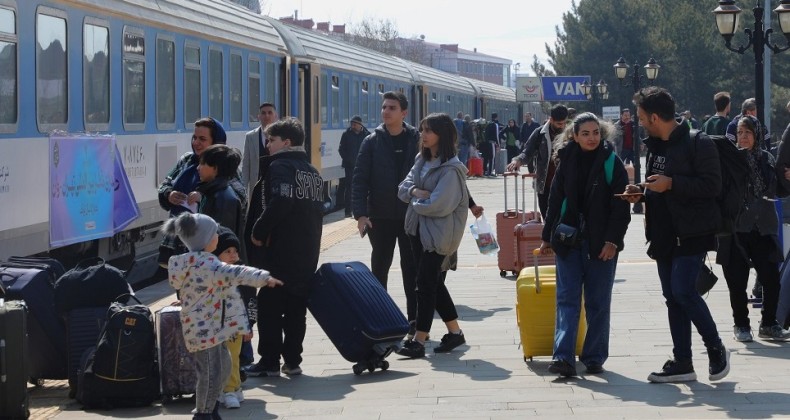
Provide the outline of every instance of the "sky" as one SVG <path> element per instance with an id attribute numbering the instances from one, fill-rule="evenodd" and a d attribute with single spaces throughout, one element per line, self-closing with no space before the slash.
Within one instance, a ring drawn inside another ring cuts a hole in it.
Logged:
<path id="1" fill-rule="evenodd" d="M 500 0 L 493 3 L 439 0 L 402 0 L 392 1 L 370 0 L 261 0 L 262 13 L 278 18 L 290 16 L 297 10 L 300 19 L 312 18 L 316 22 L 328 21 L 333 25 L 346 24 L 347 31 L 350 25 L 366 19 L 388 19 L 394 22 L 401 36 L 408 38 L 425 34 L 425 41 L 440 44 L 457 44 L 461 48 L 499 57 L 512 60 L 513 64 L 520 63 L 518 75 L 534 75 L 530 69 L 534 53 L 548 67 L 548 58 L 545 51 L 545 43 L 553 46 L 555 39 L 555 26 L 560 25 L 563 13 L 570 11 L 572 0 Z M 476 3 L 480 5 L 473 7 L 467 6 Z"/>

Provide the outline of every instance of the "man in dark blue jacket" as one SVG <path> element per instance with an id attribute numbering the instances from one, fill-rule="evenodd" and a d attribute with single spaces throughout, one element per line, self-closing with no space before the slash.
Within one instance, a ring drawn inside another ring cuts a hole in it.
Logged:
<path id="1" fill-rule="evenodd" d="M 345 175 L 340 181 L 337 192 L 337 209 L 342 205 L 345 210 L 345 217 L 352 217 L 351 196 L 352 198 L 351 187 L 354 167 L 362 142 L 370 133 L 364 126 L 360 116 L 356 115 L 351 118 L 351 126 L 342 134 L 338 151 L 341 157 Z"/>
<path id="2" fill-rule="evenodd" d="M 371 260 L 372 272 L 386 289 L 388 273 L 392 263 L 395 244 L 397 239 L 400 255 L 400 262 L 407 301 L 407 315 L 409 320 L 416 319 L 416 269 L 410 246 L 410 242 L 404 230 L 404 225 L 407 205 L 397 197 L 398 186 L 409 172 L 415 160 L 419 135 L 415 128 L 405 123 L 409 102 L 403 93 L 390 91 L 384 94 L 381 114 L 383 122 L 363 141 L 354 170 L 352 185 L 353 214 L 358 223 L 358 229 L 361 236 L 369 235 L 372 248 Z"/>
<path id="3" fill-rule="evenodd" d="M 324 183 L 318 172 L 310 163 L 304 147 L 304 129 L 297 119 L 288 118 L 274 122 L 265 128 L 270 155 L 261 160 L 261 178 L 253 189 L 251 210 L 248 218 L 254 221 L 249 239 L 252 245 L 248 252 L 251 265 L 268 270 L 284 282 L 284 287 L 275 288 L 262 288 L 258 295 L 258 321 L 260 362 L 245 369 L 249 376 L 280 376 L 280 355 L 283 359 L 282 373 L 289 375 L 301 375 L 302 345 L 306 330 L 306 307 L 313 275 L 317 268 L 322 234 Z"/>
<path id="4" fill-rule="evenodd" d="M 659 383 L 693 381 L 697 378 L 692 364 L 691 337 L 692 322 L 706 345 L 709 361 L 709 380 L 721 380 L 730 371 L 729 354 L 722 342 L 709 309 L 695 289 L 695 281 L 703 265 L 706 253 L 716 248 L 715 236 L 721 223 L 721 217 L 716 198 L 722 188 L 720 163 L 717 148 L 707 135 L 702 133 L 696 138 L 690 137 L 690 127 L 674 119 L 675 101 L 667 90 L 656 87 L 642 89 L 634 96 L 639 120 L 649 135 L 645 143 L 649 152 L 644 185 L 627 185 L 625 193 L 644 193 L 646 238 L 649 243 L 647 254 L 656 261 L 663 294 L 668 310 L 669 325 L 673 344 L 673 359 L 668 360 L 660 371 L 648 375 L 648 381 Z M 640 198 L 632 197 L 627 200 L 635 203 Z"/>

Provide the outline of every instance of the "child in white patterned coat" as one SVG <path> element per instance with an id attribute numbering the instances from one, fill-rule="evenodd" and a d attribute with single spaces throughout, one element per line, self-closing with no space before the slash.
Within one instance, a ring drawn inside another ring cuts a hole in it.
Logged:
<path id="1" fill-rule="evenodd" d="M 181 319 L 186 348 L 195 355 L 197 376 L 196 399 L 196 413 L 192 420 L 220 420 L 218 399 L 222 394 L 223 387 L 230 373 L 231 360 L 225 342 L 235 335 L 250 333 L 244 304 L 237 292 L 237 286 L 244 285 L 255 287 L 273 287 L 283 285 L 281 281 L 270 276 L 268 271 L 251 268 L 246 266 L 225 264 L 212 254 L 218 243 L 218 225 L 211 217 L 201 214 L 184 213 L 176 218 L 168 220 L 162 229 L 165 233 L 177 235 L 191 252 L 170 257 L 168 266 L 169 284 L 179 292 L 182 306 Z"/>

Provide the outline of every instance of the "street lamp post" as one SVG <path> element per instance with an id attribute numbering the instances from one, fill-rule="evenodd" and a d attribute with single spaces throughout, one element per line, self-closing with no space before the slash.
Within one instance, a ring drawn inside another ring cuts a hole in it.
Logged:
<path id="1" fill-rule="evenodd" d="M 752 10 L 755 18 L 754 29 L 745 29 L 748 39 L 747 45 L 741 45 L 737 48 L 732 47 L 731 42 L 735 32 L 739 29 L 741 9 L 735 5 L 735 0 L 719 0 L 719 6 L 713 11 L 719 32 L 725 40 L 725 44 L 728 49 L 742 55 L 751 45 L 755 58 L 755 97 L 757 104 L 758 119 L 763 123 L 766 106 L 764 102 L 764 55 L 766 46 L 775 54 L 787 50 L 790 46 L 780 47 L 776 44 L 771 44 L 770 39 L 773 28 L 766 29 L 763 22 L 764 8 L 759 5 L 759 0 Z M 773 11 L 778 15 L 780 27 L 786 38 L 790 41 L 790 0 L 782 0 L 780 5 Z"/>
<path id="2" fill-rule="evenodd" d="M 637 62 L 633 63 L 631 75 L 628 75 L 628 66 L 624 58 L 620 57 L 613 67 L 614 67 L 616 75 L 620 82 L 621 86 L 632 86 L 635 94 L 641 89 L 642 80 L 644 76 L 639 72 L 640 68 Z M 632 144 L 634 152 L 634 182 L 638 185 L 641 181 L 641 173 L 640 146 L 638 141 L 638 114 L 634 112 L 632 118 Z M 657 78 L 660 67 L 655 60 L 651 57 L 648 62 L 644 67 L 646 77 L 650 83 Z M 644 211 L 641 202 L 638 202 L 633 205 L 633 213 L 640 214 Z M 626 77 L 631 77 L 630 83 L 625 81 Z"/>
<path id="3" fill-rule="evenodd" d="M 586 81 L 581 85 L 583 92 L 586 96 L 588 100 L 592 100 L 593 108 L 596 112 L 598 109 L 598 103 L 599 99 L 603 101 L 608 100 L 609 95 L 608 86 L 604 80 L 600 80 L 597 85 L 592 85 Z"/>

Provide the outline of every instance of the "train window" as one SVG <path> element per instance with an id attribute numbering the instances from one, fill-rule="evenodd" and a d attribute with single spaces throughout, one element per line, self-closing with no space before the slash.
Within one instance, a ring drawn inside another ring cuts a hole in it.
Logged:
<path id="1" fill-rule="evenodd" d="M 109 47 L 109 31 L 107 27 L 88 23 L 84 23 L 83 34 L 83 70 L 84 120 L 86 129 L 93 130 L 106 130 L 110 115 L 110 70 Z"/>
<path id="2" fill-rule="evenodd" d="M 383 83 L 379 83 L 378 86 L 378 91 L 379 95 L 383 95 L 385 92 L 384 84 Z"/>
<path id="3" fill-rule="evenodd" d="M 202 90 L 201 77 L 201 53 L 199 47 L 185 46 L 184 51 L 184 112 L 185 124 L 188 128 L 201 117 Z"/>
<path id="4" fill-rule="evenodd" d="M 344 77 L 342 81 L 341 94 L 342 110 L 341 119 L 344 125 L 344 126 L 348 126 L 350 121 L 351 113 L 350 95 L 351 85 L 348 77 Z"/>
<path id="5" fill-rule="evenodd" d="M 55 128 L 64 127 L 68 120 L 67 30 L 66 19 L 58 16 L 38 13 L 36 24 L 36 73 L 37 117 L 40 132 L 47 132 Z"/>
<path id="6" fill-rule="evenodd" d="M 132 130 L 144 128 L 145 118 L 145 41 L 142 29 L 127 27 L 124 29 L 123 44 L 123 78 L 124 116 L 123 120 L 125 129 Z"/>
<path id="7" fill-rule="evenodd" d="M 333 126 L 338 126 L 340 123 L 340 113 L 341 109 L 340 104 L 340 90 L 339 86 L 340 82 L 338 76 L 332 76 L 331 95 L 332 105 L 331 103 L 332 123 Z"/>
<path id="8" fill-rule="evenodd" d="M 249 122 L 254 123 L 258 121 L 259 108 L 261 103 L 260 96 L 260 61 L 256 59 L 250 58 L 248 62 L 248 99 L 249 97 L 248 105 L 249 109 L 248 114 L 249 114 L 248 118 Z"/>
<path id="9" fill-rule="evenodd" d="M 329 84 L 329 76 L 325 74 L 323 76 L 323 83 L 320 90 L 321 92 L 321 96 L 320 100 L 321 106 L 321 123 L 325 126 L 328 121 L 327 114 L 328 110 L 327 99 L 327 91 Z"/>
<path id="10" fill-rule="evenodd" d="M 432 92 L 431 95 L 431 100 L 435 102 L 436 100 L 437 102 L 437 94 L 436 92 Z"/>
<path id="11" fill-rule="evenodd" d="M 223 76 L 223 54 L 221 50 L 211 48 L 209 52 L 209 115 L 217 121 L 222 121 L 224 113 Z"/>
<path id="12" fill-rule="evenodd" d="M 175 45 L 174 41 L 167 39 L 157 39 L 156 52 L 156 89 L 157 111 L 157 124 L 160 129 L 173 129 L 175 124 L 175 106 L 176 99 L 175 84 Z"/>
<path id="13" fill-rule="evenodd" d="M 360 100 L 360 82 L 355 79 L 353 86 L 351 90 L 351 99 L 349 105 L 350 113 L 352 116 L 359 114 Z"/>
<path id="14" fill-rule="evenodd" d="M 359 102 L 361 111 L 361 117 L 364 123 L 368 123 L 369 121 L 370 97 L 368 89 L 367 90 L 368 85 L 368 81 L 362 81 L 362 86 L 361 97 Z"/>
<path id="15" fill-rule="evenodd" d="M 230 78 L 229 94 L 230 94 L 230 116 L 231 126 L 235 123 L 242 123 L 243 119 L 242 100 L 242 59 L 241 55 L 231 53 L 229 66 Z"/>
<path id="16" fill-rule="evenodd" d="M 446 101 L 449 105 L 451 102 L 451 97 L 452 96 L 448 95 L 446 97 Z"/>
<path id="17" fill-rule="evenodd" d="M 7 9 L 0 8 L 0 69 L 4 69 L 0 73 L 0 86 L 4 86 L 0 91 L 0 132 L 12 132 L 16 130 L 14 126 L 17 122 L 18 117 L 17 54 L 17 38 L 15 21 L 16 17 L 15 11 Z"/>
<path id="18" fill-rule="evenodd" d="M 265 73 L 266 83 L 265 96 L 266 102 L 276 104 L 276 91 L 278 76 L 278 72 L 277 67 L 275 62 L 271 61 L 267 61 L 266 66 L 266 75 Z"/>

